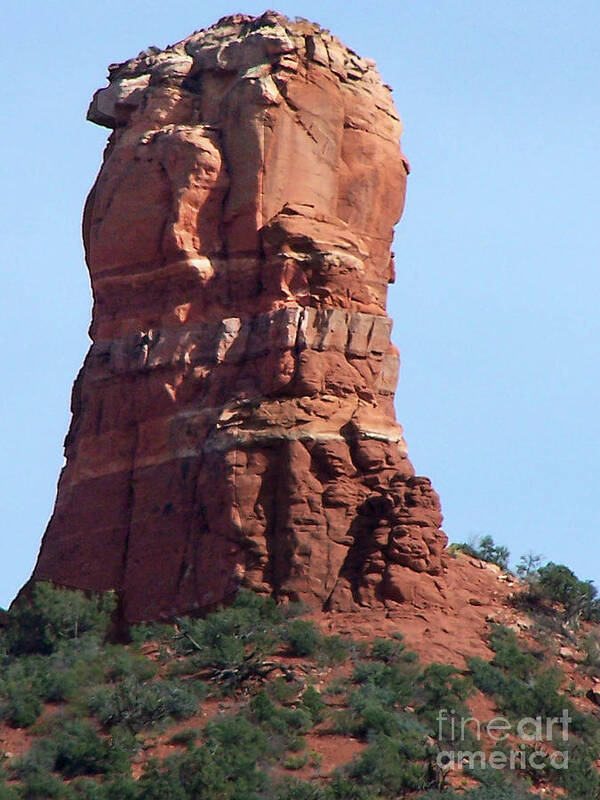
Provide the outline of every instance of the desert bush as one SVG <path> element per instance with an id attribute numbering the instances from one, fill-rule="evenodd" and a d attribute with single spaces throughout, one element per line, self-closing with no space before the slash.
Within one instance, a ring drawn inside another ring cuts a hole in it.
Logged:
<path id="1" fill-rule="evenodd" d="M 399 732 L 399 723 L 398 716 L 395 712 L 392 697 L 388 691 L 367 684 L 358 690 L 351 692 L 348 699 L 348 707 L 351 723 L 349 732 L 353 735 L 365 739 L 376 734 L 382 733 L 392 737 Z"/>
<path id="2" fill-rule="evenodd" d="M 285 637 L 290 649 L 291 654 L 297 656 L 310 656 L 315 654 L 322 644 L 322 637 L 319 631 L 310 620 L 296 619 L 289 624 L 285 633 Z"/>
<path id="3" fill-rule="evenodd" d="M 9 653 L 13 655 L 33 653 L 48 654 L 54 652 L 63 641 L 75 640 L 87 634 L 102 639 L 106 636 L 116 601 L 114 593 L 107 593 L 88 598 L 82 591 L 58 588 L 49 583 L 36 583 L 28 597 L 22 599 L 9 610 L 5 633 Z"/>
<path id="4" fill-rule="evenodd" d="M 600 778 L 596 764 L 598 757 L 598 747 L 592 748 L 579 741 L 571 741 L 565 744 L 561 742 L 561 747 L 565 747 L 569 753 L 568 769 L 556 771 L 556 782 L 565 789 L 569 798 L 580 798 L 586 800 L 600 797 Z"/>
<path id="5" fill-rule="evenodd" d="M 14 774 L 24 780 L 33 775 L 51 772 L 61 772 L 67 779 L 80 775 L 102 774 L 126 769 L 129 759 L 129 754 L 122 750 L 118 746 L 99 735 L 88 720 L 62 719 L 54 725 L 52 735 L 36 740 L 27 754 L 15 763 L 12 769 Z"/>
<path id="6" fill-rule="evenodd" d="M 133 779 L 123 776 L 118 776 L 101 782 L 93 778 L 79 777 L 70 782 L 69 787 L 71 794 L 68 796 L 74 800 L 137 800 L 140 796 L 137 784 Z"/>
<path id="7" fill-rule="evenodd" d="M 324 800 L 373 800 L 381 795 L 377 794 L 373 794 L 369 788 L 360 785 L 344 776 L 334 776 L 332 781 L 325 789 Z"/>
<path id="8" fill-rule="evenodd" d="M 493 625 L 490 637 L 490 646 L 495 653 L 492 664 L 506 670 L 509 674 L 526 681 L 532 673 L 536 671 L 539 666 L 539 662 L 532 653 L 521 649 L 517 636 L 511 629 L 500 625 Z"/>
<path id="9" fill-rule="evenodd" d="M 302 685 L 299 681 L 287 679 L 283 677 L 277 677 L 266 684 L 266 689 L 270 697 L 275 701 L 282 704 L 288 704 L 298 696 L 301 690 Z"/>
<path id="10" fill-rule="evenodd" d="M 468 790 L 463 793 L 458 794 L 451 790 L 439 791 L 431 791 L 419 796 L 419 800 L 539 800 L 539 795 L 530 793 L 525 784 L 513 786 L 497 785 L 498 786 L 479 787 L 475 789 Z"/>
<path id="11" fill-rule="evenodd" d="M 187 747 L 190 747 L 195 744 L 199 734 L 197 730 L 191 729 L 184 729 L 186 730 L 179 731 L 171 736 L 170 743 L 176 745 L 183 745 Z"/>
<path id="12" fill-rule="evenodd" d="M 581 621 L 600 622 L 600 600 L 597 589 L 592 581 L 581 581 L 567 566 L 550 562 L 529 572 L 526 576 L 527 585 L 525 589 L 516 595 L 513 602 L 517 607 L 538 611 L 550 619 L 555 615 L 557 604 L 561 609 L 558 619 L 563 628 L 577 630 Z"/>
<path id="13" fill-rule="evenodd" d="M 273 651 L 281 639 L 282 631 L 289 610 L 277 605 L 271 598 L 264 598 L 252 592 L 240 591 L 231 607 L 221 609 L 201 620 L 187 618 L 178 620 L 178 631 L 174 638 L 174 643 L 179 653 L 190 656 L 189 672 L 205 668 L 221 671 L 239 668 L 250 658 L 260 661 L 262 656 Z"/>
<path id="14" fill-rule="evenodd" d="M 322 721 L 324 717 L 324 711 L 326 707 L 320 692 L 316 690 L 313 686 L 309 686 L 304 692 L 301 697 L 301 704 L 309 713 L 314 725 Z"/>
<path id="15" fill-rule="evenodd" d="M 408 729 L 400 736 L 392 738 L 385 735 L 378 735 L 348 769 L 349 776 L 360 784 L 367 786 L 384 797 L 402 796 L 409 791 L 423 790 L 429 787 L 435 778 L 428 761 L 428 748 L 422 735 Z"/>
<path id="16" fill-rule="evenodd" d="M 472 692 L 472 684 L 469 680 L 461 676 L 457 669 L 445 664 L 434 663 L 427 666 L 420 675 L 418 695 L 419 704 L 417 711 L 421 717 L 431 723 L 437 720 L 439 711 L 443 709 L 456 711 L 458 713 L 466 713 L 465 701 Z"/>
<path id="17" fill-rule="evenodd" d="M 530 551 L 529 552 L 521 556 L 517 565 L 516 570 L 517 575 L 524 580 L 528 580 L 535 577 L 539 568 L 542 564 L 543 557 Z"/>
<path id="18" fill-rule="evenodd" d="M 176 764 L 170 759 L 161 764 L 154 758 L 145 766 L 143 774 L 138 783 L 139 797 L 145 800 L 186 800 L 190 797 L 181 783 Z M 205 787 L 220 790 L 222 787 L 217 787 L 209 781 L 205 781 Z"/>
<path id="19" fill-rule="evenodd" d="M 270 699 L 265 691 L 261 690 L 252 699 L 249 706 L 252 721 L 258 724 L 267 736 L 274 750 L 298 748 L 298 739 L 311 729 L 313 725 L 313 720 L 308 708 L 288 708 L 277 705 Z"/>
<path id="20" fill-rule="evenodd" d="M 65 777 L 70 778 L 80 775 L 101 774 L 126 769 L 130 755 L 106 739 L 100 737 L 88 720 L 68 720 L 61 724 L 55 733 L 56 755 L 54 770 L 61 772 Z"/>
<path id="21" fill-rule="evenodd" d="M 302 769 L 308 762 L 310 757 L 308 753 L 299 753 L 301 754 L 289 755 L 283 760 L 282 766 L 286 769 L 294 771 L 295 770 Z"/>
<path id="22" fill-rule="evenodd" d="M 205 744 L 187 753 L 171 757 L 161 764 L 154 761 L 147 766 L 139 782 L 140 800 L 195 800 L 199 798 L 218 798 L 224 800 L 258 800 L 259 794 L 267 785 L 266 773 L 260 768 L 260 764 L 270 751 L 265 734 L 242 715 L 221 718 L 207 725 L 205 732 Z"/>
<path id="23" fill-rule="evenodd" d="M 418 666 L 415 670 L 415 664 L 409 664 L 407 669 L 405 665 L 395 663 L 389 664 L 383 662 L 373 661 L 367 662 L 363 661 L 356 664 L 353 671 L 352 678 L 353 683 L 363 685 L 369 685 L 387 690 L 389 694 L 389 702 L 399 704 L 407 703 L 413 696 L 418 676 Z"/>
<path id="24" fill-rule="evenodd" d="M 270 789 L 269 800 L 374 800 L 382 795 L 375 795 L 367 787 L 359 786 L 356 782 L 345 777 L 334 776 L 330 783 L 324 786 L 316 783 L 289 778 L 278 783 Z"/>
<path id="25" fill-rule="evenodd" d="M 117 725 L 123 725 L 132 732 L 136 732 L 170 718 L 182 719 L 192 716 L 197 710 L 199 703 L 199 693 L 207 691 L 203 684 L 197 683 L 191 686 L 178 681 L 158 681 L 150 683 L 141 682 L 135 677 L 125 679 L 116 685 L 98 687 L 88 694 L 88 710 L 106 727 L 110 728 Z"/>
<path id="26" fill-rule="evenodd" d="M 473 557 L 495 564 L 504 570 L 508 569 L 508 561 L 510 556 L 510 552 L 506 547 L 496 544 L 491 536 L 485 535 L 486 536 L 476 537 L 472 542 L 455 544 L 451 546 L 453 549 L 461 551 Z"/>
<path id="27" fill-rule="evenodd" d="M 72 800 L 73 796 L 71 789 L 61 779 L 49 772 L 33 772 L 27 775 L 19 787 L 18 792 L 21 800 Z"/>
<path id="28" fill-rule="evenodd" d="M 5 680 L 0 682 L 0 720 L 15 728 L 27 728 L 34 724 L 42 711 L 43 705 L 35 689 L 30 682 L 25 681 Z"/>
<path id="29" fill-rule="evenodd" d="M 175 628 L 172 624 L 150 623 L 138 623 L 130 627 L 129 632 L 130 641 L 133 646 L 137 647 L 147 642 L 166 642 L 172 639 L 175 633 Z"/>
<path id="30" fill-rule="evenodd" d="M 372 659 L 384 662 L 388 664 L 401 662 L 406 663 L 411 663 L 418 660 L 417 654 L 406 649 L 401 636 L 397 636 L 392 639 L 383 639 L 379 638 L 375 639 L 371 647 L 370 655 Z"/>
<path id="31" fill-rule="evenodd" d="M 467 659 L 467 664 L 471 672 L 474 685 L 484 694 L 501 696 L 509 694 L 512 686 L 510 678 L 500 669 L 478 657 L 472 657 Z"/>
<path id="32" fill-rule="evenodd" d="M 35 774 L 53 771 L 56 760 L 57 748 L 56 744 L 51 737 L 45 737 L 36 741 L 25 755 L 18 759 L 13 760 L 10 764 L 9 770 L 11 777 L 23 780 L 29 776 Z"/>
<path id="33" fill-rule="evenodd" d="M 72 651 L 65 653 L 61 650 L 48 656 L 30 655 L 13 658 L 5 665 L 0 683 L 0 707 L 4 708 L 4 718 L 13 716 L 11 710 L 17 706 L 22 709 L 26 704 L 30 710 L 27 714 L 34 721 L 41 708 L 41 702 L 63 702 L 75 695 L 88 680 L 101 679 L 102 670 L 98 663 L 98 650 L 92 647 L 93 652 L 92 656 L 80 655 Z M 33 711 L 37 705 L 37 713 Z"/>
<path id="34" fill-rule="evenodd" d="M 273 789 L 271 796 L 273 800 L 324 800 L 325 794 L 322 787 L 312 782 L 300 781 L 295 779 L 291 780 L 280 781 Z"/>
<path id="35" fill-rule="evenodd" d="M 588 673 L 596 676 L 600 670 L 600 638 L 598 632 L 593 632 L 585 638 L 582 645 L 585 655 L 584 665 Z"/>
<path id="36" fill-rule="evenodd" d="M 158 668 L 155 662 L 150 659 L 123 646 L 117 645 L 110 645 L 105 647 L 103 654 L 104 674 L 106 680 L 111 682 L 132 676 L 141 682 L 148 681 L 156 675 Z"/>
<path id="37" fill-rule="evenodd" d="M 537 570 L 537 582 L 545 596 L 550 600 L 558 602 L 563 606 L 566 622 L 576 625 L 580 619 L 596 622 L 600 620 L 600 601 L 597 589 L 591 581 L 581 581 L 568 567 L 550 562 Z"/>
<path id="38" fill-rule="evenodd" d="M 319 660 L 327 664 L 337 665 L 345 662 L 356 645 L 351 639 L 345 638 L 337 635 L 331 636 L 323 636 L 318 649 Z"/>

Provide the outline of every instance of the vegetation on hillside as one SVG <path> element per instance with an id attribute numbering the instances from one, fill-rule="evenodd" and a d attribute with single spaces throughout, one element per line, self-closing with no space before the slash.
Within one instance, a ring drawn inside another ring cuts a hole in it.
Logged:
<path id="1" fill-rule="evenodd" d="M 37 583 L 30 598 L 5 614 L 0 634 L 0 720 L 3 730 L 22 729 L 23 754 L 3 753 L 0 764 L 0 800 L 355 800 L 413 797 L 428 800 L 522 800 L 542 785 L 550 798 L 555 785 L 566 797 L 592 799 L 600 794 L 594 762 L 599 756 L 600 728 L 594 716 L 582 714 L 562 691 L 562 675 L 546 663 L 543 654 L 523 648 L 513 631 L 495 625 L 490 636 L 493 660 L 471 659 L 464 673 L 444 664 L 422 665 L 399 634 L 367 643 L 322 634 L 298 606 L 277 606 L 273 600 L 242 591 L 233 604 L 202 619 L 181 618 L 172 625 L 135 625 L 128 645 L 110 642 L 114 595 L 87 597 L 82 593 Z M 480 739 L 469 724 L 457 746 L 456 726 L 469 716 L 468 703 L 476 691 L 489 695 L 502 715 L 512 722 L 523 716 L 559 716 L 565 708 L 572 717 L 568 770 L 554 768 L 550 755 L 562 742 L 545 742 L 547 752 L 541 769 L 532 769 L 528 762 L 514 770 L 497 770 L 466 763 L 457 778 L 440 756 L 454 750 L 489 750 L 495 742 Z M 568 575 L 549 566 L 536 569 L 530 583 L 554 594 L 565 610 L 583 607 Z M 351 740 L 355 755 L 331 771 L 323 769 L 318 743 L 329 738 L 339 746 Z M 579 619 L 594 618 L 595 594 L 587 598 Z"/>
<path id="2" fill-rule="evenodd" d="M 554 616 L 558 610 L 560 620 L 565 629 L 575 630 L 582 621 L 598 623 L 600 619 L 600 600 L 597 589 L 592 581 L 581 580 L 566 566 L 552 562 L 544 563 L 541 555 L 530 552 L 520 557 L 515 573 L 525 582 L 525 588 L 516 596 L 517 603 L 527 610 L 549 614 Z M 490 535 L 478 537 L 467 543 L 452 544 L 449 549 L 453 553 L 461 552 L 486 562 L 495 564 L 503 570 L 508 570 L 510 553 L 507 547 L 495 543 Z"/>

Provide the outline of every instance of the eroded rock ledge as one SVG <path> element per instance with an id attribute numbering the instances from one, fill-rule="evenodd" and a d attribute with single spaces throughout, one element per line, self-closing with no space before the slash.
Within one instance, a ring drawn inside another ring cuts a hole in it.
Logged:
<path id="1" fill-rule="evenodd" d="M 439 583 L 444 545 L 439 500 L 428 479 L 415 476 L 392 406 L 399 362 L 385 308 L 388 283 L 393 280 L 392 229 L 402 213 L 408 165 L 400 149 L 401 122 L 372 61 L 362 59 L 317 25 L 268 12 L 260 17 L 231 16 L 163 51 L 154 48 L 109 69 L 109 85 L 95 94 L 87 118 L 113 129 L 84 213 L 84 240 L 94 296 L 91 348 L 74 387 L 71 423 L 55 509 L 32 578 L 93 590 L 119 590 L 125 619 L 132 621 L 201 612 L 232 596 L 240 586 L 330 609 L 400 602 L 414 595 L 417 575 L 431 587 Z"/>

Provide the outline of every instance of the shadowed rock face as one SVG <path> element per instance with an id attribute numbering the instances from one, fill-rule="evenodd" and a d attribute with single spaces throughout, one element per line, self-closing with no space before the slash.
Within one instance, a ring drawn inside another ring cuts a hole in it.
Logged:
<path id="1" fill-rule="evenodd" d="M 401 122 L 372 61 L 362 59 L 317 25 L 268 12 L 259 18 L 233 15 L 163 51 L 154 48 L 109 69 L 109 86 L 95 94 L 87 118 L 113 129 L 84 213 L 84 240 L 94 296 L 91 348 L 73 389 L 72 420 L 54 514 L 45 535 L 33 578 L 88 589 L 121 591 L 125 619 L 134 621 L 202 611 L 230 598 L 241 586 L 329 609 L 398 602 L 413 596 L 418 582 L 436 585 L 445 541 L 438 498 L 427 479 L 415 476 L 392 408 L 399 363 L 385 306 L 387 286 L 395 274 L 389 244 L 403 208 L 407 166 L 399 145 Z"/>

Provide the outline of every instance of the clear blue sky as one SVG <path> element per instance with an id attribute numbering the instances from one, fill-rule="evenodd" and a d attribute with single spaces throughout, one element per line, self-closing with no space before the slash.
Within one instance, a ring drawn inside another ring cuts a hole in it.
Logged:
<path id="1" fill-rule="evenodd" d="M 530 549 L 570 565 L 582 577 L 600 581 L 598 485 L 600 449 L 599 298 L 600 76 L 598 0 L 436 0 L 316 2 L 279 2 L 278 11 L 319 21 L 362 55 L 375 58 L 405 122 L 404 148 L 412 164 L 406 212 L 396 234 L 398 279 L 389 303 L 403 364 L 396 404 L 417 472 L 431 476 L 441 496 L 449 535 L 455 541 L 488 532 L 516 556 Z M 6 605 L 29 575 L 51 510 L 61 463 L 71 385 L 88 346 L 90 291 L 79 238 L 82 205 L 99 165 L 107 132 L 84 120 L 91 93 L 104 83 L 108 63 L 129 58 L 150 44 L 165 46 L 233 11 L 262 13 L 263 4 L 150 0 L 87 2 L 7 0 L 3 5 L 1 166 L 2 172 L 0 339 L 2 357 L 0 605 Z"/>

